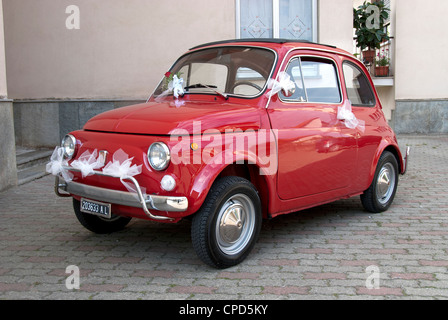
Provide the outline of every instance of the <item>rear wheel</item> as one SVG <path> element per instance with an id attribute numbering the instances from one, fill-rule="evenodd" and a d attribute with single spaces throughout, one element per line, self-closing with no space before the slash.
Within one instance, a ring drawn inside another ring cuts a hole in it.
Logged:
<path id="1" fill-rule="evenodd" d="M 394 155 L 386 150 L 380 158 L 378 163 L 373 182 L 367 190 L 361 196 L 361 200 L 364 207 L 367 211 L 374 213 L 384 212 L 389 208 L 393 201 L 395 196 L 398 184 L 398 175 L 399 177 L 398 163 Z"/>
<path id="2" fill-rule="evenodd" d="M 87 213 L 81 212 L 80 207 L 80 201 L 73 199 L 73 207 L 77 218 L 80 223 L 88 230 L 98 234 L 104 234 L 111 233 L 122 230 L 131 220 L 131 218 L 123 217 L 114 215 L 109 219 L 104 218 Z"/>
<path id="3" fill-rule="evenodd" d="M 192 237 L 193 247 L 201 260 L 211 266 L 218 268 L 227 268 L 238 264 L 244 260 L 248 255 L 257 241 L 261 226 L 262 219 L 261 214 L 261 203 L 257 192 L 253 185 L 245 179 L 237 177 L 224 177 L 219 180 L 213 185 L 201 210 L 193 217 L 192 226 Z"/>

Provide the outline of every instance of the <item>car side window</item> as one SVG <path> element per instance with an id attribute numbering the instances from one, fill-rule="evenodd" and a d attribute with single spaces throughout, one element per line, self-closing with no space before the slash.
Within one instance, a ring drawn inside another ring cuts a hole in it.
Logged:
<path id="1" fill-rule="evenodd" d="M 286 71 L 294 82 L 296 86 L 296 92 L 290 97 L 286 97 L 281 93 L 279 93 L 281 100 L 286 101 L 305 102 L 328 103 L 340 103 L 342 99 L 340 89 L 336 66 L 332 60 L 313 57 L 303 57 L 292 59 L 286 70 Z"/>
<path id="2" fill-rule="evenodd" d="M 354 106 L 366 106 L 370 107 L 375 106 L 375 97 L 371 86 L 369 82 L 367 77 L 362 70 L 351 62 L 345 61 L 343 64 L 343 70 L 347 92 L 348 98 Z"/>

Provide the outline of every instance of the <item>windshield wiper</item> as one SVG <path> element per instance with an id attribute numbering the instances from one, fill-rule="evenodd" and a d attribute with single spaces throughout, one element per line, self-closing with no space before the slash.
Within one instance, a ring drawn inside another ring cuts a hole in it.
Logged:
<path id="1" fill-rule="evenodd" d="M 228 95 L 217 90 L 216 91 L 217 86 L 213 85 L 206 85 L 199 83 L 191 85 L 190 85 L 184 88 L 186 90 L 194 88 L 206 88 L 213 91 L 227 100 L 229 99 Z"/>

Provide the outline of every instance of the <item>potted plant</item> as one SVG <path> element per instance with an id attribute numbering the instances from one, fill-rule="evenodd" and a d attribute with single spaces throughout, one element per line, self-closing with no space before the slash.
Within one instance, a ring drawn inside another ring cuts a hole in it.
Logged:
<path id="1" fill-rule="evenodd" d="M 389 66 L 390 60 L 388 52 L 388 50 L 382 50 L 382 52 L 378 53 L 378 54 L 375 60 L 375 76 L 380 77 L 385 77 L 389 75 Z"/>
<path id="2" fill-rule="evenodd" d="M 381 43 L 390 39 L 385 29 L 385 22 L 388 18 L 390 9 L 385 6 L 384 1 L 375 1 L 373 2 L 365 2 L 357 8 L 354 8 L 354 16 L 353 25 L 355 29 L 356 41 L 356 46 L 360 48 L 363 54 L 364 61 L 368 64 L 372 64 L 375 57 L 375 50 L 380 48 Z"/>

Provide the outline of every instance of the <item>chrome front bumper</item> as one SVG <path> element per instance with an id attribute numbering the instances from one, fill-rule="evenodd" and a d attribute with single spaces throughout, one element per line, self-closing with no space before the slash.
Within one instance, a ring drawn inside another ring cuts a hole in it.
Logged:
<path id="1" fill-rule="evenodd" d="M 123 180 L 127 180 L 133 183 L 137 192 L 135 193 L 120 191 L 97 187 L 71 181 L 68 182 L 61 180 L 58 175 L 55 180 L 55 193 L 61 197 L 69 197 L 73 195 L 102 202 L 139 208 L 142 208 L 146 215 L 153 220 L 175 220 L 165 216 L 161 216 L 153 214 L 149 210 L 176 212 L 185 212 L 188 208 L 188 199 L 185 197 L 177 197 L 150 195 L 143 194 L 137 180 L 132 177 L 124 177 Z M 112 177 L 101 172 L 95 171 L 95 175 L 106 176 Z M 71 171 L 79 171 L 70 167 L 64 168 Z"/>

